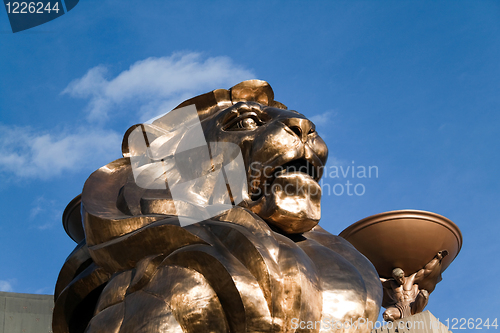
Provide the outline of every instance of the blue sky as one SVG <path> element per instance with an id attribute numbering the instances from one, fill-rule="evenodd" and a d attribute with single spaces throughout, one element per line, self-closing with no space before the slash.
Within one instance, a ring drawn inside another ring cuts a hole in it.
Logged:
<path id="1" fill-rule="evenodd" d="M 277 100 L 312 118 L 330 149 L 329 165 L 378 166 L 378 177 L 348 180 L 364 185 L 364 195 L 323 195 L 322 226 L 335 235 L 357 220 L 380 212 L 407 208 L 429 210 L 446 216 L 460 226 L 464 239 L 462 250 L 431 296 L 428 309 L 439 318 L 496 318 L 500 304 L 499 225 L 500 61 L 500 3 L 492 1 L 288 1 L 211 2 L 82 0 L 71 12 L 51 22 L 13 35 L 5 11 L 0 10 L 0 291 L 52 294 L 59 269 L 75 245 L 63 230 L 60 217 L 67 203 L 80 192 L 89 173 L 119 157 L 122 136 L 128 127 L 162 113 L 188 97 L 218 88 L 228 88 L 245 79 L 259 78 L 271 83 Z M 328 179 L 332 185 L 349 179 Z"/>

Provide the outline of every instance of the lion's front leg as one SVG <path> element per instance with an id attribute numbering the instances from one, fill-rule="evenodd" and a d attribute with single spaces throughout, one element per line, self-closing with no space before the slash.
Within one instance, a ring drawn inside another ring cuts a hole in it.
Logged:
<path id="1" fill-rule="evenodd" d="M 120 273 L 114 277 L 103 291 L 94 317 L 87 328 L 86 333 L 103 332 L 109 333 L 142 332 L 168 333 L 177 332 L 187 333 L 196 332 L 229 332 L 225 314 L 216 293 L 201 274 L 193 270 L 173 265 L 157 268 L 150 281 L 142 288 L 129 293 L 134 274 L 133 270 Z"/>

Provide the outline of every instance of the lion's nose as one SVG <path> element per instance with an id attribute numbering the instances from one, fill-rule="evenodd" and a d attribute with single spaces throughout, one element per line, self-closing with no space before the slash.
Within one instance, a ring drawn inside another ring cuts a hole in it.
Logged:
<path id="1" fill-rule="evenodd" d="M 288 127 L 300 138 L 302 142 L 306 142 L 307 140 L 307 136 L 315 131 L 315 127 L 314 125 L 310 120 L 302 118 L 287 118 L 282 121 L 283 125 L 284 124 Z"/>

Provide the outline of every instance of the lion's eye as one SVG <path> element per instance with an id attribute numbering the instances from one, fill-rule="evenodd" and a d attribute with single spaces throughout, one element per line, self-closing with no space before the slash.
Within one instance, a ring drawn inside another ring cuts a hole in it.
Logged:
<path id="1" fill-rule="evenodd" d="M 258 127 L 257 123 L 254 119 L 250 118 L 246 118 L 242 120 L 241 120 L 236 124 L 237 128 L 246 129 L 252 130 Z"/>
<path id="2" fill-rule="evenodd" d="M 253 112 L 247 112 L 249 113 L 242 114 L 229 120 L 224 128 L 226 130 L 254 130 L 260 126 L 262 122 L 257 115 Z"/>

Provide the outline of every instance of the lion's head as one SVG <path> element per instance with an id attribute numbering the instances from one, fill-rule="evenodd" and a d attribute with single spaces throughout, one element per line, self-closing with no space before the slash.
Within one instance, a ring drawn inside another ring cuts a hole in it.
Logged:
<path id="1" fill-rule="evenodd" d="M 317 224 L 320 218 L 320 206 L 321 190 L 318 182 L 327 157 L 326 145 L 316 132 L 314 124 L 298 112 L 264 105 L 254 102 L 240 102 L 219 112 L 205 122 L 207 141 L 217 141 L 232 142 L 240 146 L 247 171 L 248 189 L 248 198 L 240 204 L 250 209 L 269 223 L 288 233 L 298 233 L 308 231 Z"/>
<path id="2" fill-rule="evenodd" d="M 180 110 L 180 115 L 166 115 L 141 128 L 135 127 L 128 131 L 124 141 L 124 156 L 134 156 L 134 151 L 141 150 L 134 146 L 130 137 L 134 133 L 141 141 L 144 135 L 149 137 L 148 147 L 157 146 L 157 150 L 163 152 L 157 159 L 151 158 L 148 162 L 163 163 L 143 174 L 152 175 L 165 182 L 159 175 L 177 180 L 168 182 L 166 189 L 174 183 L 182 183 L 184 178 L 198 178 L 197 184 L 182 187 L 183 194 L 190 194 L 191 198 L 185 201 L 194 202 L 198 205 L 206 205 L 215 200 L 209 189 L 217 185 L 217 180 L 208 174 L 217 164 L 216 160 L 220 157 L 219 167 L 230 162 L 228 147 L 239 147 L 236 153 L 241 153 L 246 181 L 239 205 L 250 209 L 271 225 L 286 233 L 301 233 L 312 229 L 320 220 L 320 209 L 321 189 L 318 183 L 327 157 L 327 147 L 316 131 L 313 123 L 297 111 L 289 110 L 281 103 L 274 101 L 272 89 L 267 82 L 255 80 L 241 82 L 229 90 L 220 89 L 186 101 L 173 111 Z M 154 185 L 144 194 L 142 213 L 172 213 L 171 196 L 160 193 L 164 184 Z M 211 143 L 209 151 L 204 145 L 193 148 L 196 126 L 185 124 L 192 120 L 181 108 L 195 105 L 206 142 Z M 177 151 L 189 145 L 191 153 L 177 154 L 169 163 L 164 151 Z M 234 204 L 237 194 L 229 192 L 230 199 Z M 158 200 L 160 196 L 164 198 L 163 204 Z M 187 210 L 193 214 L 193 207 Z M 178 167 L 173 167 L 174 161 Z"/>

